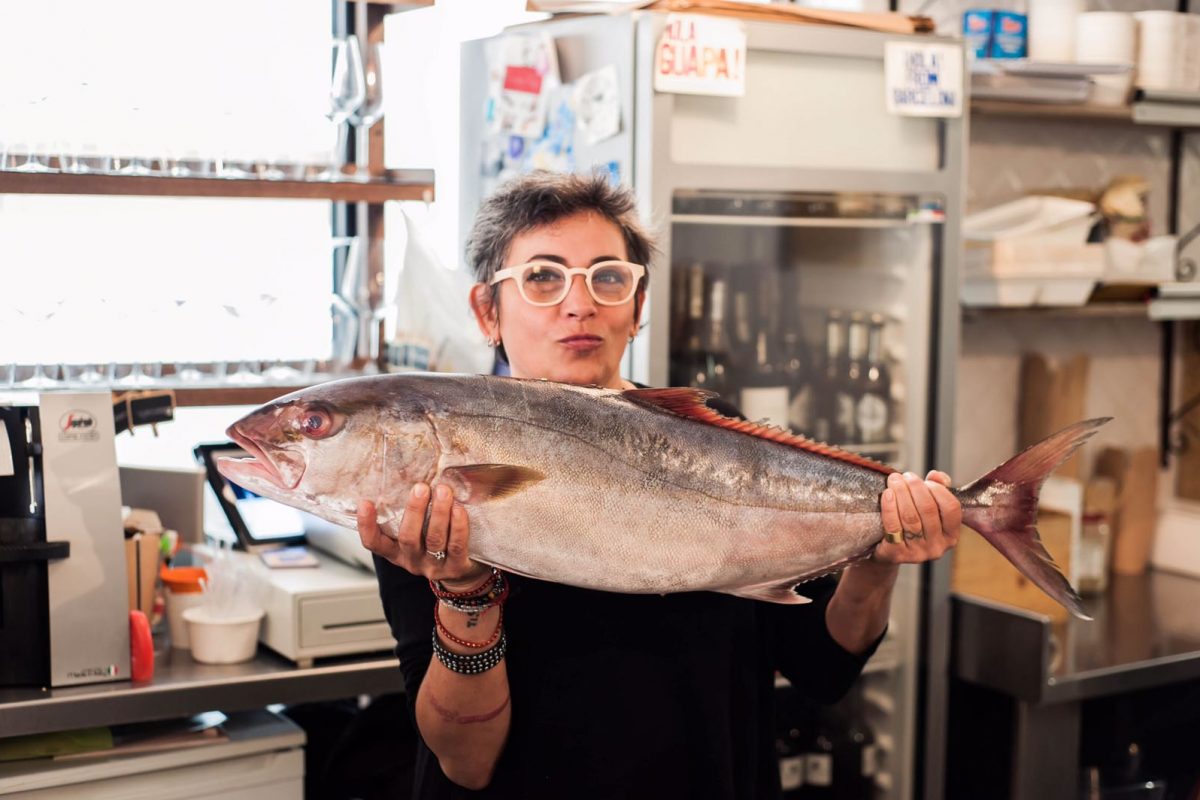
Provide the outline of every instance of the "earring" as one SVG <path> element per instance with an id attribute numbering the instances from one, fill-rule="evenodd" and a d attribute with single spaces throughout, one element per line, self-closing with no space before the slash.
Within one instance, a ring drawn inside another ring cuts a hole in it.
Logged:
<path id="1" fill-rule="evenodd" d="M 636 333 L 635 335 L 630 335 L 628 339 L 628 343 L 630 344 L 634 343 L 636 337 Z"/>
<path id="2" fill-rule="evenodd" d="M 486 341 L 489 348 L 495 348 L 496 344 L 495 340 L 489 336 Z"/>

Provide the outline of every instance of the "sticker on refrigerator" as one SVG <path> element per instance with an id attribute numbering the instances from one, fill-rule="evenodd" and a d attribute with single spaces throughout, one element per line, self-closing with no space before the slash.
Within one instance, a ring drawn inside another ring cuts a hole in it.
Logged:
<path id="1" fill-rule="evenodd" d="M 885 50 L 885 76 L 886 108 L 892 114 L 925 117 L 961 117 L 963 109 L 963 52 L 961 46 L 945 44 L 913 44 L 906 42 L 887 42 Z"/>
<path id="2" fill-rule="evenodd" d="M 490 134 L 506 133 L 535 138 L 541 135 L 545 126 L 549 91 L 559 85 L 557 58 L 553 39 L 545 33 L 504 36 L 499 40 L 494 52 L 489 54 L 489 93 L 486 113 Z"/>
<path id="3" fill-rule="evenodd" d="M 656 48 L 654 84 L 655 91 L 677 93 L 722 96 L 744 96 L 745 90 L 746 34 L 740 21 L 697 15 L 670 14 Z"/>
<path id="4" fill-rule="evenodd" d="M 578 134 L 589 147 L 620 133 L 620 98 L 616 66 L 609 65 L 581 76 L 575 83 L 574 102 Z"/>

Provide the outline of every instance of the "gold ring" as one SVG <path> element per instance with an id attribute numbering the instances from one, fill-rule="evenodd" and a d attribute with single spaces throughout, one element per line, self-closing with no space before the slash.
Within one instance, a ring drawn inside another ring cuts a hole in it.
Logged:
<path id="1" fill-rule="evenodd" d="M 903 532 L 896 532 L 884 531 L 884 538 L 890 543 L 895 544 L 899 544 L 903 542 Z"/>

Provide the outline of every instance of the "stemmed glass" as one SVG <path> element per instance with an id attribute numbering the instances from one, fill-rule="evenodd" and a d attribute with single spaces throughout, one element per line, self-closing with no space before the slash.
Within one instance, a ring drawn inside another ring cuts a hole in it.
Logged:
<path id="1" fill-rule="evenodd" d="M 329 108 L 326 115 L 333 125 L 334 143 L 328 166 L 318 177 L 323 180 L 335 181 L 341 179 L 345 154 L 346 124 L 352 114 L 362 103 L 366 95 L 363 73 L 361 49 L 357 37 L 352 34 L 344 39 L 334 40 L 332 44 L 332 72 L 329 97 Z"/>
<path id="2" fill-rule="evenodd" d="M 245 302 L 223 303 L 222 308 L 234 320 L 233 324 L 238 346 L 243 348 L 249 346 L 252 341 L 255 333 L 249 308 Z M 248 385 L 261 384 L 265 382 L 263 376 L 257 373 L 255 365 L 248 359 L 239 360 L 236 370 L 231 374 L 227 374 L 225 379 L 229 384 Z"/>
<path id="3" fill-rule="evenodd" d="M 356 157 L 359 168 L 357 175 L 361 180 L 370 180 L 368 156 L 369 129 L 384 116 L 383 99 L 381 45 L 377 42 L 368 41 L 362 56 L 362 63 L 364 90 L 364 98 L 351 117 L 351 121 L 357 128 Z"/>
<path id="4" fill-rule="evenodd" d="M 54 363 L 45 355 L 53 349 L 52 334 L 52 324 L 63 303 L 62 299 L 50 299 L 24 298 L 16 310 L 17 317 L 24 320 L 28 327 L 26 333 L 29 338 L 41 352 L 35 352 L 34 374 L 18 383 L 21 388 L 30 389 L 45 389 L 58 385 L 58 381 L 46 372 L 45 365 Z"/>
<path id="5" fill-rule="evenodd" d="M 48 159 L 44 151 L 48 148 L 40 141 L 35 140 L 31 142 L 14 142 L 9 145 L 10 168 L 14 171 L 28 173 L 45 173 L 55 171 L 46 163 Z M 31 118 L 44 117 L 48 96 L 44 95 L 37 97 L 29 97 L 27 102 Z M 23 151 L 24 161 L 17 165 L 16 160 L 22 156 Z"/>

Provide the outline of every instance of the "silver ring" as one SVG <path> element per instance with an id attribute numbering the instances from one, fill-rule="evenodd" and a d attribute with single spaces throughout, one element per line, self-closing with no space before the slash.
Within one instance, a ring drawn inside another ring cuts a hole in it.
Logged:
<path id="1" fill-rule="evenodd" d="M 443 560 L 447 557 L 447 553 L 443 550 L 433 551 L 426 550 L 427 554 L 433 558 L 440 561 Z"/>
<path id="2" fill-rule="evenodd" d="M 925 534 L 923 530 L 915 532 L 904 531 L 903 535 L 905 540 L 917 540 L 925 538 Z"/>

